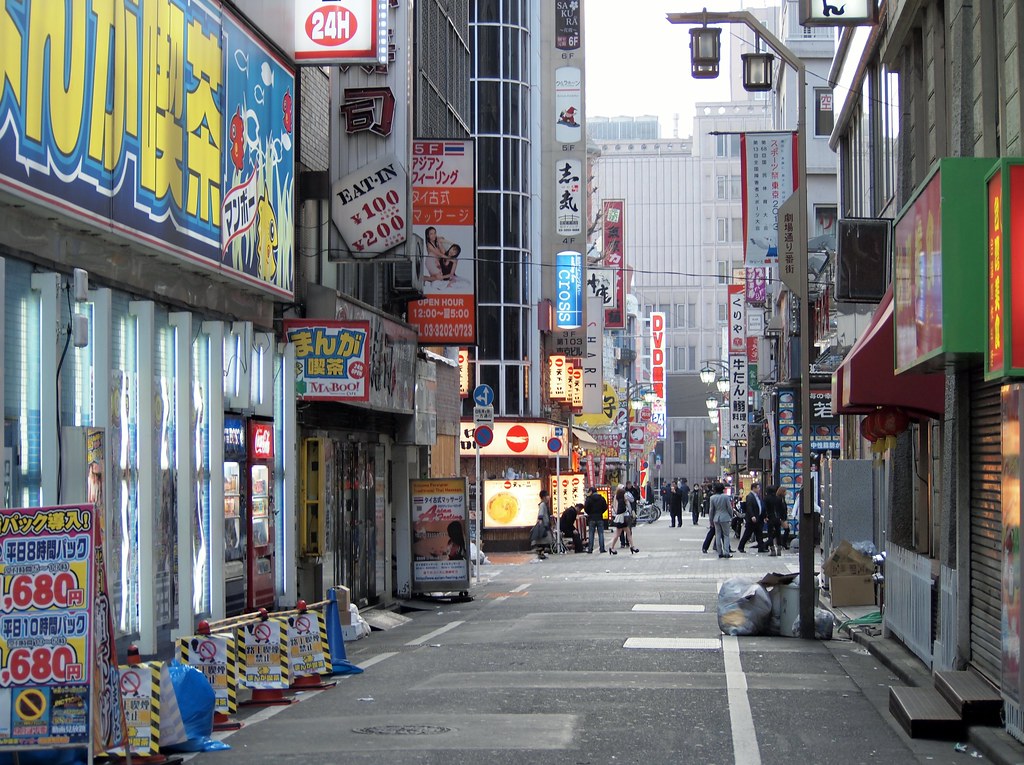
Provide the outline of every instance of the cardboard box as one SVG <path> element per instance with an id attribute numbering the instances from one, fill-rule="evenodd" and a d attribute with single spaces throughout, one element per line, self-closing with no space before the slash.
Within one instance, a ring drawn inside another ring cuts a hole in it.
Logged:
<path id="1" fill-rule="evenodd" d="M 875 595 L 873 579 L 871 573 L 851 576 L 832 576 L 829 580 L 830 601 L 833 607 L 844 606 L 862 606 L 875 604 Z"/>
<path id="2" fill-rule="evenodd" d="M 351 598 L 349 588 L 339 585 L 331 588 L 335 594 L 338 610 L 338 619 L 339 625 L 343 627 L 351 624 L 350 609 Z"/>
<path id="3" fill-rule="evenodd" d="M 822 571 L 828 578 L 837 577 L 871 575 L 874 571 L 874 565 L 870 556 L 858 551 L 847 541 L 843 540 L 829 558 L 823 563 Z"/>

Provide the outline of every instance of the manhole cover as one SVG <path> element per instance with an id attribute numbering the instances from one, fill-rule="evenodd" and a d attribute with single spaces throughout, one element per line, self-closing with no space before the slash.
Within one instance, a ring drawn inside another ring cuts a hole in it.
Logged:
<path id="1" fill-rule="evenodd" d="M 453 730 L 447 727 L 430 725 L 379 725 L 355 729 L 353 731 L 360 734 L 389 735 L 434 735 L 446 733 Z"/>

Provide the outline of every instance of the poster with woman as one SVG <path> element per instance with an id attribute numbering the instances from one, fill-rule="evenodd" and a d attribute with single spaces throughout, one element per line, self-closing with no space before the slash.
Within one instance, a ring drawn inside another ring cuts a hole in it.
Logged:
<path id="1" fill-rule="evenodd" d="M 467 489 L 466 478 L 420 479 L 410 481 L 410 492 L 412 507 L 413 592 L 466 591 L 469 586 L 469 550 L 467 530 L 468 518 Z"/>

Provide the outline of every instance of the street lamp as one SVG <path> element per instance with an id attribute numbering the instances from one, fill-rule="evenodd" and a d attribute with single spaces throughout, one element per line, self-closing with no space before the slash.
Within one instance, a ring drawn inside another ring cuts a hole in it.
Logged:
<path id="1" fill-rule="evenodd" d="M 710 360 L 702 362 L 704 365 L 699 373 L 699 377 L 704 384 L 709 386 L 714 383 L 719 393 L 724 394 L 728 391 L 730 386 L 728 373 L 728 369 L 724 363 L 717 361 Z"/>
<path id="2" fill-rule="evenodd" d="M 813 498 L 811 489 L 810 410 L 810 338 L 807 273 L 807 146 L 806 123 L 806 71 L 804 63 L 749 11 L 704 11 L 697 13 L 669 13 L 666 19 L 673 24 L 701 25 L 705 29 L 708 22 L 744 25 L 766 43 L 768 47 L 797 73 L 797 212 L 794 230 L 797 266 L 803 269 L 802 283 L 798 285 L 801 383 L 801 442 L 802 460 L 801 523 L 807 523 L 808 528 L 813 517 Z M 801 638 L 814 639 L 814 533 L 803 533 L 799 539 L 800 605 Z"/>

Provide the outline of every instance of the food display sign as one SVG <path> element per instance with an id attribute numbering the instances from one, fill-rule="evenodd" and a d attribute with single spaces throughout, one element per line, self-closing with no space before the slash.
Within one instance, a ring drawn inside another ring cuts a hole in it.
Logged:
<path id="1" fill-rule="evenodd" d="M 91 699 L 90 686 L 93 679 L 92 605 L 94 597 L 95 515 L 92 505 L 0 509 L 0 710 L 9 710 L 0 717 L 0 748 L 21 750 L 42 747 L 90 745 Z"/>
<path id="2" fill-rule="evenodd" d="M 516 528 L 531 527 L 537 522 L 542 484 L 539 479 L 508 479 L 504 480 L 484 480 L 484 525 L 488 528 Z"/>

